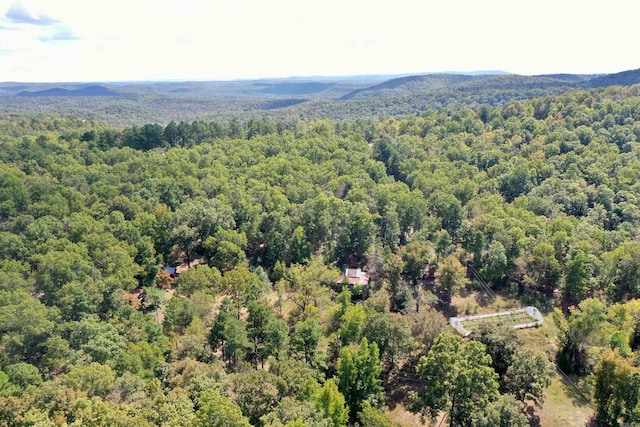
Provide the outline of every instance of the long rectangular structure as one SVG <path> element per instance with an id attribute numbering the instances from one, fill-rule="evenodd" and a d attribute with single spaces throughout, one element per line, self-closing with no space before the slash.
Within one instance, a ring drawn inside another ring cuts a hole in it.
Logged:
<path id="1" fill-rule="evenodd" d="M 543 323 L 543 318 L 538 309 L 532 306 L 528 306 L 520 309 L 486 314 L 457 317 L 451 317 L 449 320 L 450 325 L 459 332 L 462 336 L 466 336 L 470 335 L 472 331 L 465 328 L 463 323 L 472 321 L 476 322 L 483 319 L 493 319 L 501 317 L 514 317 L 521 317 L 524 313 L 533 321 L 527 322 L 523 322 L 517 321 L 511 326 L 515 329 L 521 329 L 541 326 Z"/>

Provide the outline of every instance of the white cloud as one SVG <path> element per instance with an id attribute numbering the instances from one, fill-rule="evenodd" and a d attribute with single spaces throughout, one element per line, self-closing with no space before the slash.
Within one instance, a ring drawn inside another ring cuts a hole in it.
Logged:
<path id="1" fill-rule="evenodd" d="M 43 14 L 35 14 L 30 12 L 23 6 L 19 3 L 14 3 L 9 8 L 5 14 L 5 19 L 15 24 L 25 24 L 41 26 L 46 26 L 58 24 L 57 20 Z"/>
<path id="2" fill-rule="evenodd" d="M 40 41 L 48 42 L 51 41 L 55 42 L 59 41 L 63 41 L 80 40 L 80 38 L 73 33 L 70 29 L 61 28 L 59 29 L 55 29 L 52 33 L 41 36 L 39 38 Z"/>

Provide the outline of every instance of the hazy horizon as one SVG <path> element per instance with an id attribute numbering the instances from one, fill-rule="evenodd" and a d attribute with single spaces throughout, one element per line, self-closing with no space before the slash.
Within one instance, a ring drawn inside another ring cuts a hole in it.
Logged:
<path id="1" fill-rule="evenodd" d="M 600 76 L 610 74 L 615 74 L 631 70 L 620 70 L 609 73 L 562 73 L 519 74 L 501 70 L 474 70 L 466 71 L 448 70 L 446 71 L 438 71 L 407 73 L 379 74 L 329 75 L 281 76 L 270 77 L 215 79 L 158 79 L 136 80 L 108 80 L 44 81 L 20 81 L 16 80 L 6 81 L 0 81 L 1 84 L 51 85 L 55 84 L 64 85 L 98 85 L 102 84 L 113 85 L 174 83 L 222 83 L 245 82 L 274 82 L 281 81 L 285 82 L 296 81 L 306 82 L 311 81 L 322 81 L 375 80 L 383 81 L 389 79 L 413 76 L 446 75 L 492 76 L 507 75 L 534 76 L 560 75 Z"/>
<path id="2" fill-rule="evenodd" d="M 83 80 L 73 81 L 20 81 L 16 80 L 8 81 L 0 81 L 3 84 L 93 84 L 128 84 L 181 83 L 212 83 L 264 81 L 317 80 L 344 80 L 364 78 L 396 78 L 409 76 L 426 75 L 458 74 L 461 75 L 517 75 L 508 71 L 496 70 L 476 70 L 464 71 L 448 70 L 446 71 L 433 71 L 409 73 L 397 73 L 387 74 L 377 73 L 345 75 L 301 75 L 247 78 L 213 79 L 158 79 L 136 80 Z"/>
<path id="3" fill-rule="evenodd" d="M 497 70 L 520 75 L 558 74 L 605 74 L 640 68 L 640 62 L 633 55 L 637 38 L 635 19 L 640 11 L 640 3 L 633 0 L 613 0 L 606 4 L 588 4 L 576 1 L 529 0 L 517 3 L 505 0 L 428 2 L 411 0 L 373 3 L 356 0 L 348 2 L 329 0 L 323 2 L 284 0 L 263 1 L 257 0 L 140 0 L 133 2 L 118 0 L 89 2 L 32 0 L 0 0 L 0 81 L 41 83 L 62 82 L 105 82 L 220 81 L 375 75 L 407 75 L 440 73 L 450 70 L 465 73 L 481 70 Z"/>

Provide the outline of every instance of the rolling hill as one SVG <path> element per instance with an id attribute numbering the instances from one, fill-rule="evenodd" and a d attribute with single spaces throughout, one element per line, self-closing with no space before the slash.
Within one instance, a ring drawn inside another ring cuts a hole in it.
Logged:
<path id="1" fill-rule="evenodd" d="M 0 112 L 49 112 L 101 120 L 113 126 L 139 125 L 151 122 L 165 124 L 171 121 L 191 121 L 195 119 L 227 121 L 263 117 L 273 120 L 290 121 L 324 118 L 332 120 L 352 120 L 385 116 L 416 114 L 426 110 L 445 107 L 458 108 L 474 108 L 483 104 L 495 106 L 512 101 L 547 95 L 557 95 L 570 91 L 616 85 L 630 85 L 640 83 L 640 70 L 631 70 L 607 75 L 554 74 L 527 76 L 497 72 L 493 74 L 479 73 L 445 73 L 418 75 L 323 77 L 299 77 L 255 80 L 182 82 L 176 81 L 103 83 L 90 85 L 78 83 L 42 83 L 0 82 Z"/>
<path id="2" fill-rule="evenodd" d="M 72 97 L 83 96 L 81 97 L 92 96 L 116 96 L 120 95 L 119 93 L 100 85 L 93 85 L 91 86 L 84 87 L 77 89 L 66 89 L 57 87 L 38 91 L 28 91 L 24 90 L 17 93 L 15 96 L 24 97 L 41 97 L 45 96 L 49 97 L 53 96 Z"/>
<path id="3" fill-rule="evenodd" d="M 402 94 L 409 92 L 422 92 L 440 89 L 445 87 L 475 80 L 483 77 L 458 74 L 432 74 L 428 75 L 423 75 L 402 77 L 393 79 L 368 87 L 354 90 L 340 98 L 342 100 L 348 100 L 357 98 L 361 99 L 366 98 L 384 96 L 390 96 Z"/>
<path id="4" fill-rule="evenodd" d="M 617 73 L 604 75 L 590 80 L 585 83 L 585 86 L 593 88 L 611 86 L 617 85 L 628 86 L 640 83 L 640 69 L 635 69 L 633 70 L 629 70 Z"/>

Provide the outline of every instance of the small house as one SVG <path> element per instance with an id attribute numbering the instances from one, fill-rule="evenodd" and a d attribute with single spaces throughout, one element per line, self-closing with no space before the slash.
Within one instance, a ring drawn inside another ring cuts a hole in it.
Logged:
<path id="1" fill-rule="evenodd" d="M 168 274 L 169 272 L 169 277 L 174 278 L 177 276 L 177 269 L 174 267 L 170 267 L 167 266 L 163 267 L 163 271 L 166 271 Z"/>
<path id="2" fill-rule="evenodd" d="M 369 282 L 369 277 L 367 273 L 363 271 L 359 268 L 348 268 L 342 271 L 335 284 L 341 285 L 348 281 L 349 287 L 352 288 L 358 285 L 361 287 L 367 286 Z"/>

